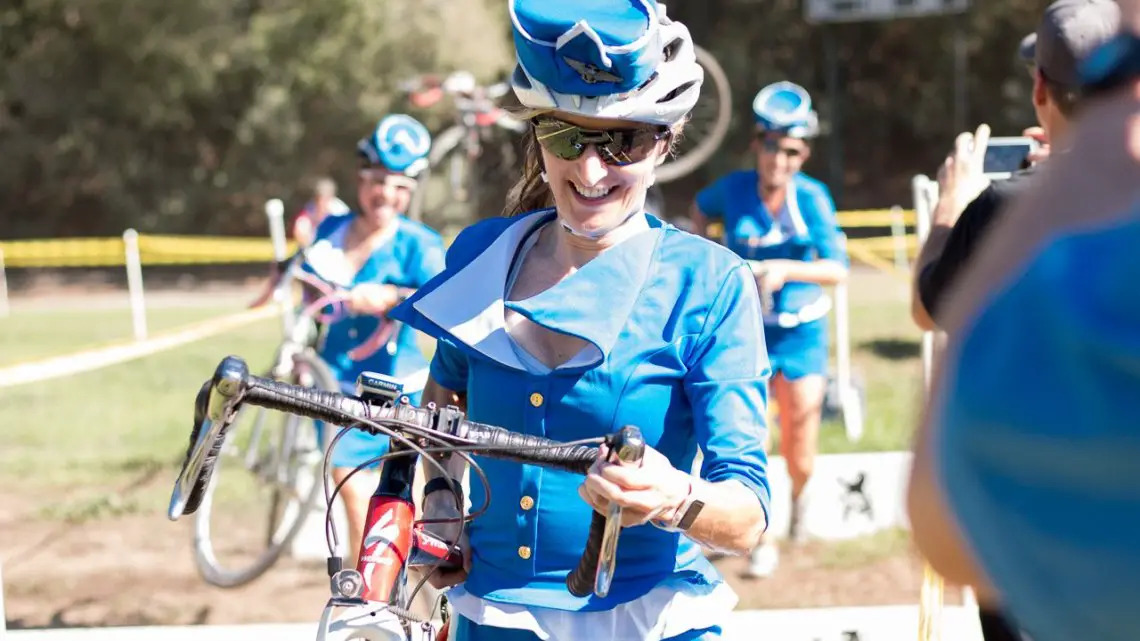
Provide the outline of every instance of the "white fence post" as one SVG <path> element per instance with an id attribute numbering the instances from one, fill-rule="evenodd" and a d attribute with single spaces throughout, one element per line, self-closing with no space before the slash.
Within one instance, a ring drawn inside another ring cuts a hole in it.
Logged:
<path id="1" fill-rule="evenodd" d="M 905 221 L 904 215 L 902 207 L 896 205 L 891 208 L 891 218 L 892 238 L 894 242 L 895 265 L 897 269 L 904 273 L 909 270 L 909 259 L 907 249 L 907 239 Z"/>
<path id="2" fill-rule="evenodd" d="M 274 260 L 279 263 L 286 258 L 287 248 L 286 232 L 284 221 L 284 205 L 281 199 L 274 198 L 266 201 L 265 208 L 271 240 L 273 247 Z M 291 336 L 295 323 L 292 306 L 289 298 L 291 294 L 290 288 L 286 285 L 275 289 L 273 293 L 273 300 L 280 306 L 282 317 L 282 328 L 284 336 Z M 281 283 L 289 283 L 288 278 Z"/>
<path id="3" fill-rule="evenodd" d="M 932 182 L 926 175 L 915 175 L 912 181 L 912 190 L 916 220 L 916 234 L 920 251 L 930 231 L 931 202 L 929 196 Z M 923 372 L 924 388 L 929 388 L 933 358 L 934 336 L 932 332 L 924 332 L 922 336 L 921 349 Z M 935 190 L 938 183 L 933 183 Z"/>
<path id="4" fill-rule="evenodd" d="M 285 259 L 287 248 L 286 234 L 284 224 L 284 206 L 282 200 L 274 198 L 267 201 L 265 205 L 265 211 L 268 219 L 270 235 L 272 241 L 275 260 L 280 261 Z"/>
<path id="5" fill-rule="evenodd" d="M 834 295 L 836 331 L 836 385 L 843 417 L 845 432 L 849 442 L 858 442 L 863 437 L 863 407 L 859 396 L 853 385 L 851 354 L 849 294 L 847 282 L 840 282 L 835 287 Z M 845 234 L 840 234 L 840 240 L 846 247 L 847 239 Z"/>
<path id="6" fill-rule="evenodd" d="M 5 266 L 4 256 L 2 248 L 0 248 L 0 318 L 8 317 L 10 313 L 10 308 Z"/>
<path id="7" fill-rule="evenodd" d="M 127 273 L 130 304 L 132 315 L 134 338 L 139 341 L 145 340 L 147 336 L 147 324 L 141 265 L 138 240 L 139 234 L 135 229 L 128 229 L 123 234 L 125 250 L 125 262 Z"/>

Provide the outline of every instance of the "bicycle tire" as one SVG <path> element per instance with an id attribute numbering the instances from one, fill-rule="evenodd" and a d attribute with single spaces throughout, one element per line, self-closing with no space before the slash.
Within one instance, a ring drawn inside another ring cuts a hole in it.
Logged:
<path id="1" fill-rule="evenodd" d="M 222 588 L 236 588 L 256 580 L 272 567 L 300 532 L 308 515 L 315 507 L 323 505 L 323 456 L 332 437 L 331 430 L 325 430 L 324 438 L 318 443 L 321 456 L 315 457 L 311 467 L 313 483 L 292 515 L 275 528 L 271 526 L 264 549 L 251 565 L 235 569 L 225 567 L 219 562 L 215 553 L 210 521 L 214 495 L 220 475 L 217 469 L 204 493 L 201 506 L 195 514 L 193 544 L 195 565 L 199 574 L 207 584 Z M 296 379 L 304 372 L 310 373 L 313 380 L 310 386 L 329 391 L 339 391 L 339 384 L 327 365 L 316 354 L 306 351 L 294 356 L 294 367 L 289 378 Z M 281 414 L 285 421 L 278 443 L 283 439 L 289 446 L 289 459 L 278 459 L 274 474 L 279 474 L 282 465 L 291 466 L 298 452 L 294 438 L 306 419 L 290 414 Z M 281 490 L 275 487 L 270 502 L 271 520 L 281 501 Z M 268 410 L 246 405 L 234 420 L 234 426 L 240 425 L 240 414 L 248 410 L 260 412 L 259 419 L 264 420 Z M 227 434 L 227 439 L 233 438 L 238 429 Z M 294 481 L 293 475 L 287 471 L 288 481 Z M 219 466 L 224 457 L 219 455 Z M 279 533 L 280 537 L 274 540 L 274 535 Z"/>
<path id="2" fill-rule="evenodd" d="M 656 176 L 657 183 L 668 183 L 691 173 L 707 162 L 717 150 L 727 134 L 731 121 L 732 97 L 728 77 L 713 55 L 699 46 L 695 46 L 697 61 L 706 72 L 699 104 L 707 104 L 709 95 L 704 92 L 711 85 L 714 89 L 717 102 L 713 125 L 708 133 L 701 135 L 695 146 L 679 153 L 657 169 Z M 691 140 L 691 127 L 683 135 L 679 146 L 684 148 L 686 140 Z"/>

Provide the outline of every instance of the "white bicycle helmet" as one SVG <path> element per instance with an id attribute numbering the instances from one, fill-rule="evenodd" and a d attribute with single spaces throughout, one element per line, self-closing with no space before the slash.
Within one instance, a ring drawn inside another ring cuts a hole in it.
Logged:
<path id="1" fill-rule="evenodd" d="M 776 132 L 795 138 L 806 139 L 814 138 L 819 132 L 818 115 L 812 108 L 812 100 L 805 88 L 785 80 L 764 87 L 755 97 L 752 106 L 757 126 L 767 131 Z"/>
<path id="2" fill-rule="evenodd" d="M 359 155 L 372 165 L 385 167 L 391 171 L 414 178 L 429 165 L 428 156 L 431 146 L 431 137 L 426 127 L 417 120 L 405 114 L 392 114 L 383 118 L 372 133 L 358 142 L 357 149 Z"/>
<path id="3" fill-rule="evenodd" d="M 665 8 L 654 0 L 579 0 L 561 3 L 551 0 L 509 0 L 517 64 L 510 83 L 521 104 L 535 110 L 556 110 L 585 116 L 620 119 L 670 126 L 685 118 L 697 101 L 705 72 L 696 61 L 694 45 L 687 27 L 666 17 Z"/>

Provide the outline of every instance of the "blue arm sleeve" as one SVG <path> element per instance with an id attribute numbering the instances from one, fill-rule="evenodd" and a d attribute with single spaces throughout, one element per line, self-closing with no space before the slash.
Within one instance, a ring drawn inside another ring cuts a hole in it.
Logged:
<path id="1" fill-rule="evenodd" d="M 767 382 L 771 372 L 765 345 L 759 298 L 752 273 L 742 264 L 732 269 L 711 306 L 684 381 L 684 389 L 692 407 L 697 440 L 704 454 L 701 477 L 709 481 L 738 480 L 757 494 L 767 516 L 770 502 L 770 492 L 765 451 Z"/>
<path id="2" fill-rule="evenodd" d="M 698 192 L 695 198 L 697 206 L 703 215 L 709 219 L 718 219 L 723 218 L 725 209 L 724 184 L 724 179 L 720 179 Z"/>
<path id="3" fill-rule="evenodd" d="M 803 209 L 805 210 L 805 222 L 813 245 L 819 259 L 837 261 L 849 267 L 849 260 L 841 236 L 842 232 L 838 224 L 835 205 L 829 192 L 825 186 L 818 185 L 818 187 L 802 192 L 806 197 Z"/>
<path id="4" fill-rule="evenodd" d="M 467 356 L 460 350 L 445 340 L 437 340 L 436 350 L 431 362 L 429 371 L 432 379 L 444 388 L 461 393 L 467 392 L 468 365 Z"/>
<path id="5" fill-rule="evenodd" d="M 935 464 L 942 491 L 970 546 L 1016 620 L 1039 641 L 1080 638 L 1119 641 L 1133 638 L 1140 627 L 1140 545 L 1140 432 L 1136 429 L 1140 408 L 1140 299 L 1135 293 L 1140 264 L 1134 257 L 1140 238 L 1140 225 L 1133 223 L 1130 229 L 1114 228 L 1062 239 L 1044 248 L 1013 283 L 996 293 L 949 347 L 941 405 L 931 409 Z"/>

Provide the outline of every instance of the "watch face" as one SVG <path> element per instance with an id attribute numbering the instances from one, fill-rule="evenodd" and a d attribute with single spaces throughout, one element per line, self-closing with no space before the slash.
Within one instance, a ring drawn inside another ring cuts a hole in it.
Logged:
<path id="1" fill-rule="evenodd" d="M 688 530 L 696 519 L 703 508 L 704 504 L 703 501 L 694 500 L 690 505 L 688 509 L 680 521 L 678 527 L 683 530 Z"/>

